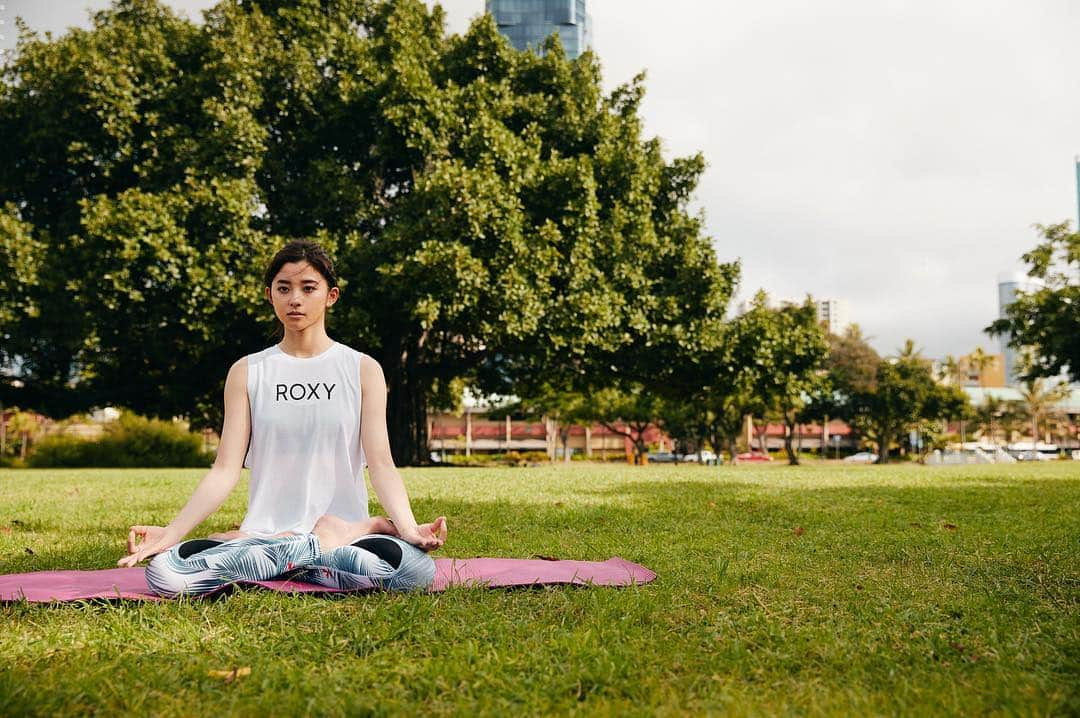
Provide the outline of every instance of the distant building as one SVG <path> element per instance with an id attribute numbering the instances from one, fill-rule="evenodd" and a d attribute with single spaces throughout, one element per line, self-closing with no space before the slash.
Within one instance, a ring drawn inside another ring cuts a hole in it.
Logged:
<path id="1" fill-rule="evenodd" d="M 825 299 L 813 299 L 817 312 L 817 320 L 831 333 L 841 335 L 852 325 L 850 317 L 850 304 L 845 300 L 829 298 Z M 777 310 L 786 307 L 798 307 L 803 305 L 806 300 L 798 300 L 790 298 L 776 298 L 771 295 L 766 295 L 764 306 L 768 309 Z M 738 316 L 752 310 L 754 303 L 753 299 L 748 299 L 737 303 L 735 312 Z"/>
<path id="2" fill-rule="evenodd" d="M 1002 388 L 1006 387 L 1004 363 L 1005 359 L 1004 354 L 984 354 L 979 351 L 960 356 L 956 360 L 959 376 L 947 377 L 948 382 L 964 388 Z M 940 374 L 946 370 L 940 361 L 936 366 L 936 371 Z"/>
<path id="3" fill-rule="evenodd" d="M 513 46 L 519 50 L 536 49 L 548 37 L 556 31 L 569 59 L 576 59 L 592 45 L 592 21 L 586 10 L 586 0 L 486 0 L 486 11 L 492 14 L 501 34 L 508 38 Z"/>
<path id="4" fill-rule="evenodd" d="M 1004 318 L 1006 308 L 1014 302 L 1018 293 L 1038 289 L 1040 285 L 1030 277 L 1022 272 L 1003 272 L 998 278 L 999 317 Z M 1018 383 L 1018 364 L 1019 356 L 1017 350 L 1007 345 L 1011 336 L 1007 333 L 1000 336 L 1000 343 L 1004 361 L 1005 384 L 1010 386 Z"/>
<path id="5" fill-rule="evenodd" d="M 845 300 L 828 298 L 815 300 L 817 305 L 817 315 L 819 323 L 825 326 L 828 331 L 836 335 L 842 335 L 851 324 L 849 303 Z"/>

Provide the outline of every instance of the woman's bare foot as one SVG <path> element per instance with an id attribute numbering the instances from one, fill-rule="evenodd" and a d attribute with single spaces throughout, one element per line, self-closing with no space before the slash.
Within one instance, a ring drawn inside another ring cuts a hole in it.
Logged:
<path id="1" fill-rule="evenodd" d="M 381 534 L 398 535 L 392 523 L 386 517 L 376 516 L 354 522 L 350 522 L 330 514 L 326 514 L 317 521 L 311 532 L 319 538 L 321 550 L 326 552 L 351 543 L 364 536 L 374 534 Z"/>

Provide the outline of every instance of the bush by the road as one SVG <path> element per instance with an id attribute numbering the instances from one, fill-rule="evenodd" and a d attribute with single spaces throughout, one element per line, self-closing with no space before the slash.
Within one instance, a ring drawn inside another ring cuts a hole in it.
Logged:
<path id="1" fill-rule="evenodd" d="M 37 468 L 70 467 L 207 467 L 211 462 L 211 455 L 203 451 L 200 437 L 171 422 L 147 418 L 125 412 L 118 420 L 107 425 L 101 438 L 90 439 L 60 434 L 45 437 L 37 443 L 28 459 L 29 466 Z"/>

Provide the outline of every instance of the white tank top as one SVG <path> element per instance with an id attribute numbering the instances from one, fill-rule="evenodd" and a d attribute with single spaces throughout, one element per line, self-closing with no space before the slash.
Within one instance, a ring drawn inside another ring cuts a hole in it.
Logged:
<path id="1" fill-rule="evenodd" d="M 283 352 L 277 345 L 248 356 L 247 388 L 251 415 L 251 435 L 244 466 L 252 469 L 247 512 L 239 530 L 256 535 L 268 535 L 286 531 L 309 533 L 320 516 L 330 513 L 352 522 L 368 517 L 368 498 L 362 470 L 366 463 L 360 440 L 361 391 L 359 373 L 360 352 L 336 342 L 320 355 L 299 359 Z"/>

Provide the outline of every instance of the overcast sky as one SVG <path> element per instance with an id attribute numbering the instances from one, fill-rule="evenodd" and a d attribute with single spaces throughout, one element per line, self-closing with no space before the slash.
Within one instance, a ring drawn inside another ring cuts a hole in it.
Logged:
<path id="1" fill-rule="evenodd" d="M 1080 150 L 1080 94 L 1075 71 L 1080 65 L 1080 3 L 1075 0 L 743 0 L 590 0 L 595 45 L 609 89 L 646 69 L 648 95 L 642 109 L 648 135 L 660 136 L 672 157 L 702 151 L 709 165 L 696 198 L 721 259 L 742 259 L 742 298 L 761 288 L 778 297 L 833 297 L 849 301 L 853 316 L 880 351 L 891 352 L 910 336 L 931 356 L 966 353 L 977 345 L 996 350 L 998 344 L 980 332 L 996 315 L 997 274 L 1020 267 L 1018 257 L 1038 240 L 1032 224 L 1076 220 L 1077 202 L 1073 158 Z M 13 16 L 22 15 L 34 29 L 59 31 L 86 22 L 87 10 L 107 5 L 101 0 L 1 0 L 5 49 L 14 44 Z M 483 0 L 444 0 L 450 32 L 461 32 L 483 8 Z M 212 1 L 176 0 L 169 3 L 197 20 Z"/>

